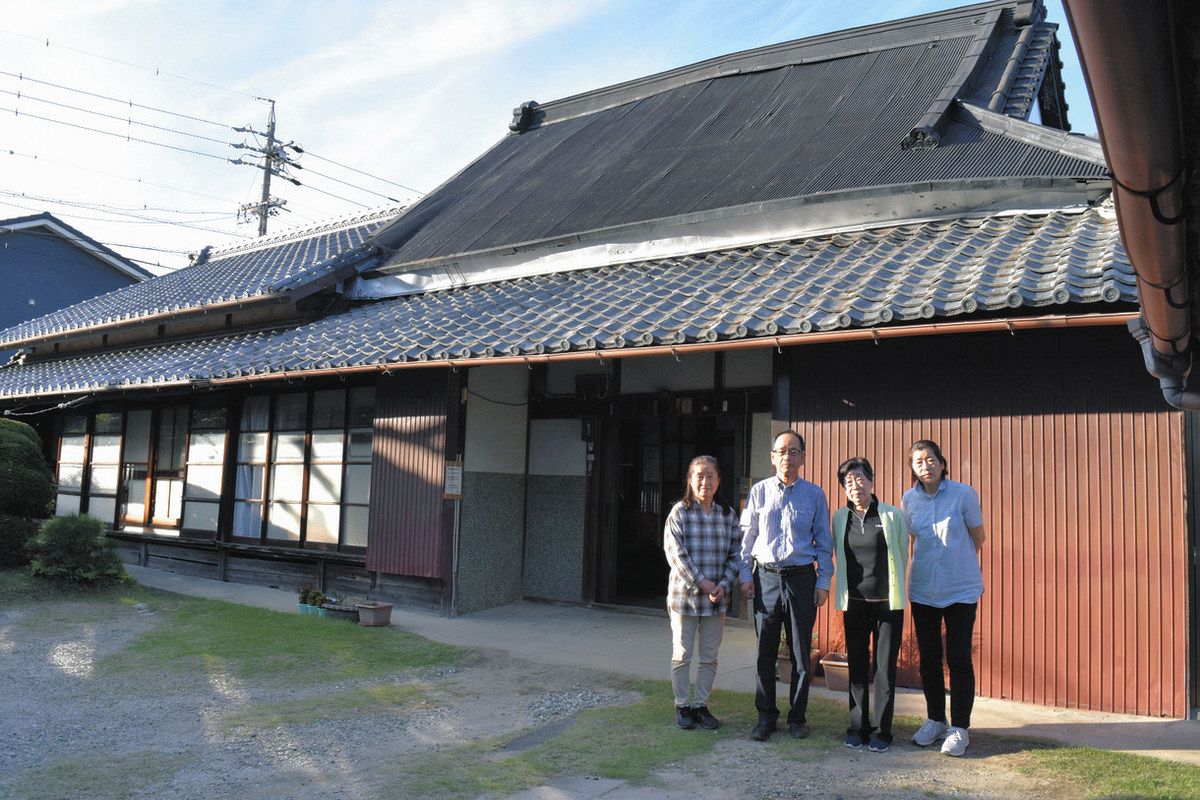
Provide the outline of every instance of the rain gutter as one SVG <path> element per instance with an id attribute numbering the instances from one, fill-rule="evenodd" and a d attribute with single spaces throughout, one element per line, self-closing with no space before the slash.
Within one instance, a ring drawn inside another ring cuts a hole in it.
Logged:
<path id="1" fill-rule="evenodd" d="M 1123 0 L 1063 0 L 1096 114 L 1102 146 L 1112 173 L 1115 208 L 1124 246 L 1137 277 L 1141 315 L 1129 323 L 1130 331 L 1142 346 L 1147 371 L 1159 379 L 1164 398 L 1173 406 L 1187 410 L 1200 410 L 1200 392 L 1187 387 L 1192 364 L 1192 311 L 1186 273 L 1186 159 L 1175 50 L 1174 4 L 1168 0 L 1146 3 Z"/>

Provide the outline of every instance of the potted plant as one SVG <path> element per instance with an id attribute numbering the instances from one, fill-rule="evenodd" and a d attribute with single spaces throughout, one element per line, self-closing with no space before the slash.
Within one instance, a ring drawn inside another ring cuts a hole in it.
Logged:
<path id="1" fill-rule="evenodd" d="M 323 615 L 331 618 L 355 621 L 358 619 L 358 611 L 355 604 L 358 599 L 350 597 L 342 597 L 330 596 L 322 605 Z"/>
<path id="2" fill-rule="evenodd" d="M 367 601 L 355 604 L 358 614 L 359 624 L 366 626 L 380 627 L 390 625 L 390 621 L 393 604 L 375 601 Z"/>
<path id="3" fill-rule="evenodd" d="M 319 590 L 310 585 L 305 585 L 299 590 L 298 603 L 298 612 L 301 614 L 317 614 L 317 610 L 320 604 L 320 600 L 315 602 L 317 596 L 323 598 Z"/>
<path id="4" fill-rule="evenodd" d="M 363 602 L 362 597 L 356 597 L 352 595 L 329 595 L 322 604 L 323 616 L 330 616 L 335 619 L 342 619 L 357 622 L 359 618 L 358 603 Z"/>

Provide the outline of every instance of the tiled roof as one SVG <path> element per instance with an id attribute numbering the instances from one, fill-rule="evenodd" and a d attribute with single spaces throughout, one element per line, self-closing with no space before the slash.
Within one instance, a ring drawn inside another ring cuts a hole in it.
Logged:
<path id="1" fill-rule="evenodd" d="M 233 335 L 9 366 L 0 370 L 0 397 L 96 390 L 269 373 L 447 359 L 481 359 L 497 356 L 710 341 L 902 323 L 991 312 L 1020 314 L 1035 309 L 1136 303 L 1134 276 L 1121 245 L 1111 203 L 1092 209 L 954 219 L 871 229 L 714 252 L 483 284 L 375 303 L 289 329 Z"/>
<path id="2" fill-rule="evenodd" d="M 1028 115 L 1030 99 L 1021 94 L 1034 84 L 1033 71 L 1044 70 L 1054 28 L 1043 23 L 1041 2 L 987 4 L 759 48 L 532 108 L 518 129 L 380 233 L 379 243 L 395 251 L 387 268 L 404 272 L 411 263 L 497 249 L 654 220 L 707 213 L 849 189 L 958 179 L 1028 177 L 1104 178 L 1103 156 L 1084 156 L 1068 133 L 1048 129 L 1039 140 L 986 129 L 955 100 L 986 109 L 994 96 L 1013 99 L 993 111 Z M 1023 8 L 1033 18 L 1017 20 Z"/>
<path id="3" fill-rule="evenodd" d="M 388 208 L 324 224 L 318 227 L 294 231 L 217 251 L 201 263 L 90 299 L 0 332 L 0 347 L 102 324 L 145 317 L 218 303 L 285 293 L 338 267 L 337 257 L 361 245 L 373 231 L 399 213 L 399 209 Z"/>

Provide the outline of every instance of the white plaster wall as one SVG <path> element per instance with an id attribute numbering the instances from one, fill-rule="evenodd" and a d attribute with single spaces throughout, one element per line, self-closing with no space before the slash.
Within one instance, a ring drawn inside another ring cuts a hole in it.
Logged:
<path id="1" fill-rule="evenodd" d="M 678 362 L 674 356 L 656 356 L 625 359 L 622 364 L 621 383 L 621 394 L 655 393 L 665 391 L 694 391 L 709 390 L 713 389 L 714 353 L 702 353 L 689 356 L 682 356 Z"/>
<path id="2" fill-rule="evenodd" d="M 527 413 L 527 392 L 529 369 L 522 365 L 471 368 L 467 378 L 468 393 L 466 419 L 465 471 L 482 472 L 524 475 Z"/>
<path id="3" fill-rule="evenodd" d="M 730 388 L 768 387 L 772 385 L 772 361 L 773 349 L 769 348 L 725 352 L 724 386 Z"/>
<path id="4" fill-rule="evenodd" d="M 529 452 L 529 475 L 582 476 L 586 474 L 586 444 L 582 439 L 582 421 L 578 419 L 540 419 L 530 421 Z"/>

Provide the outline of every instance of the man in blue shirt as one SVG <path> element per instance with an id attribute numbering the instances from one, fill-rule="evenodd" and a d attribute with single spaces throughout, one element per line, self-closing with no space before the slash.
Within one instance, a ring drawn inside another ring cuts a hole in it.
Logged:
<path id="1" fill-rule="evenodd" d="M 817 607 L 827 602 L 833 569 L 832 546 L 827 499 L 819 487 L 798 477 L 805 460 L 805 442 L 798 433 L 788 430 L 775 437 L 770 454 L 776 475 L 751 487 L 741 519 L 742 537 L 740 578 L 742 595 L 753 603 L 758 639 L 756 705 L 760 718 L 750 737 L 763 742 L 775 731 L 779 710 L 776 704 L 776 662 L 781 631 L 785 623 L 792 665 L 789 693 L 788 731 L 793 737 L 804 738 L 811 732 L 805 718 L 811 679 L 809 670 L 812 632 Z"/>

